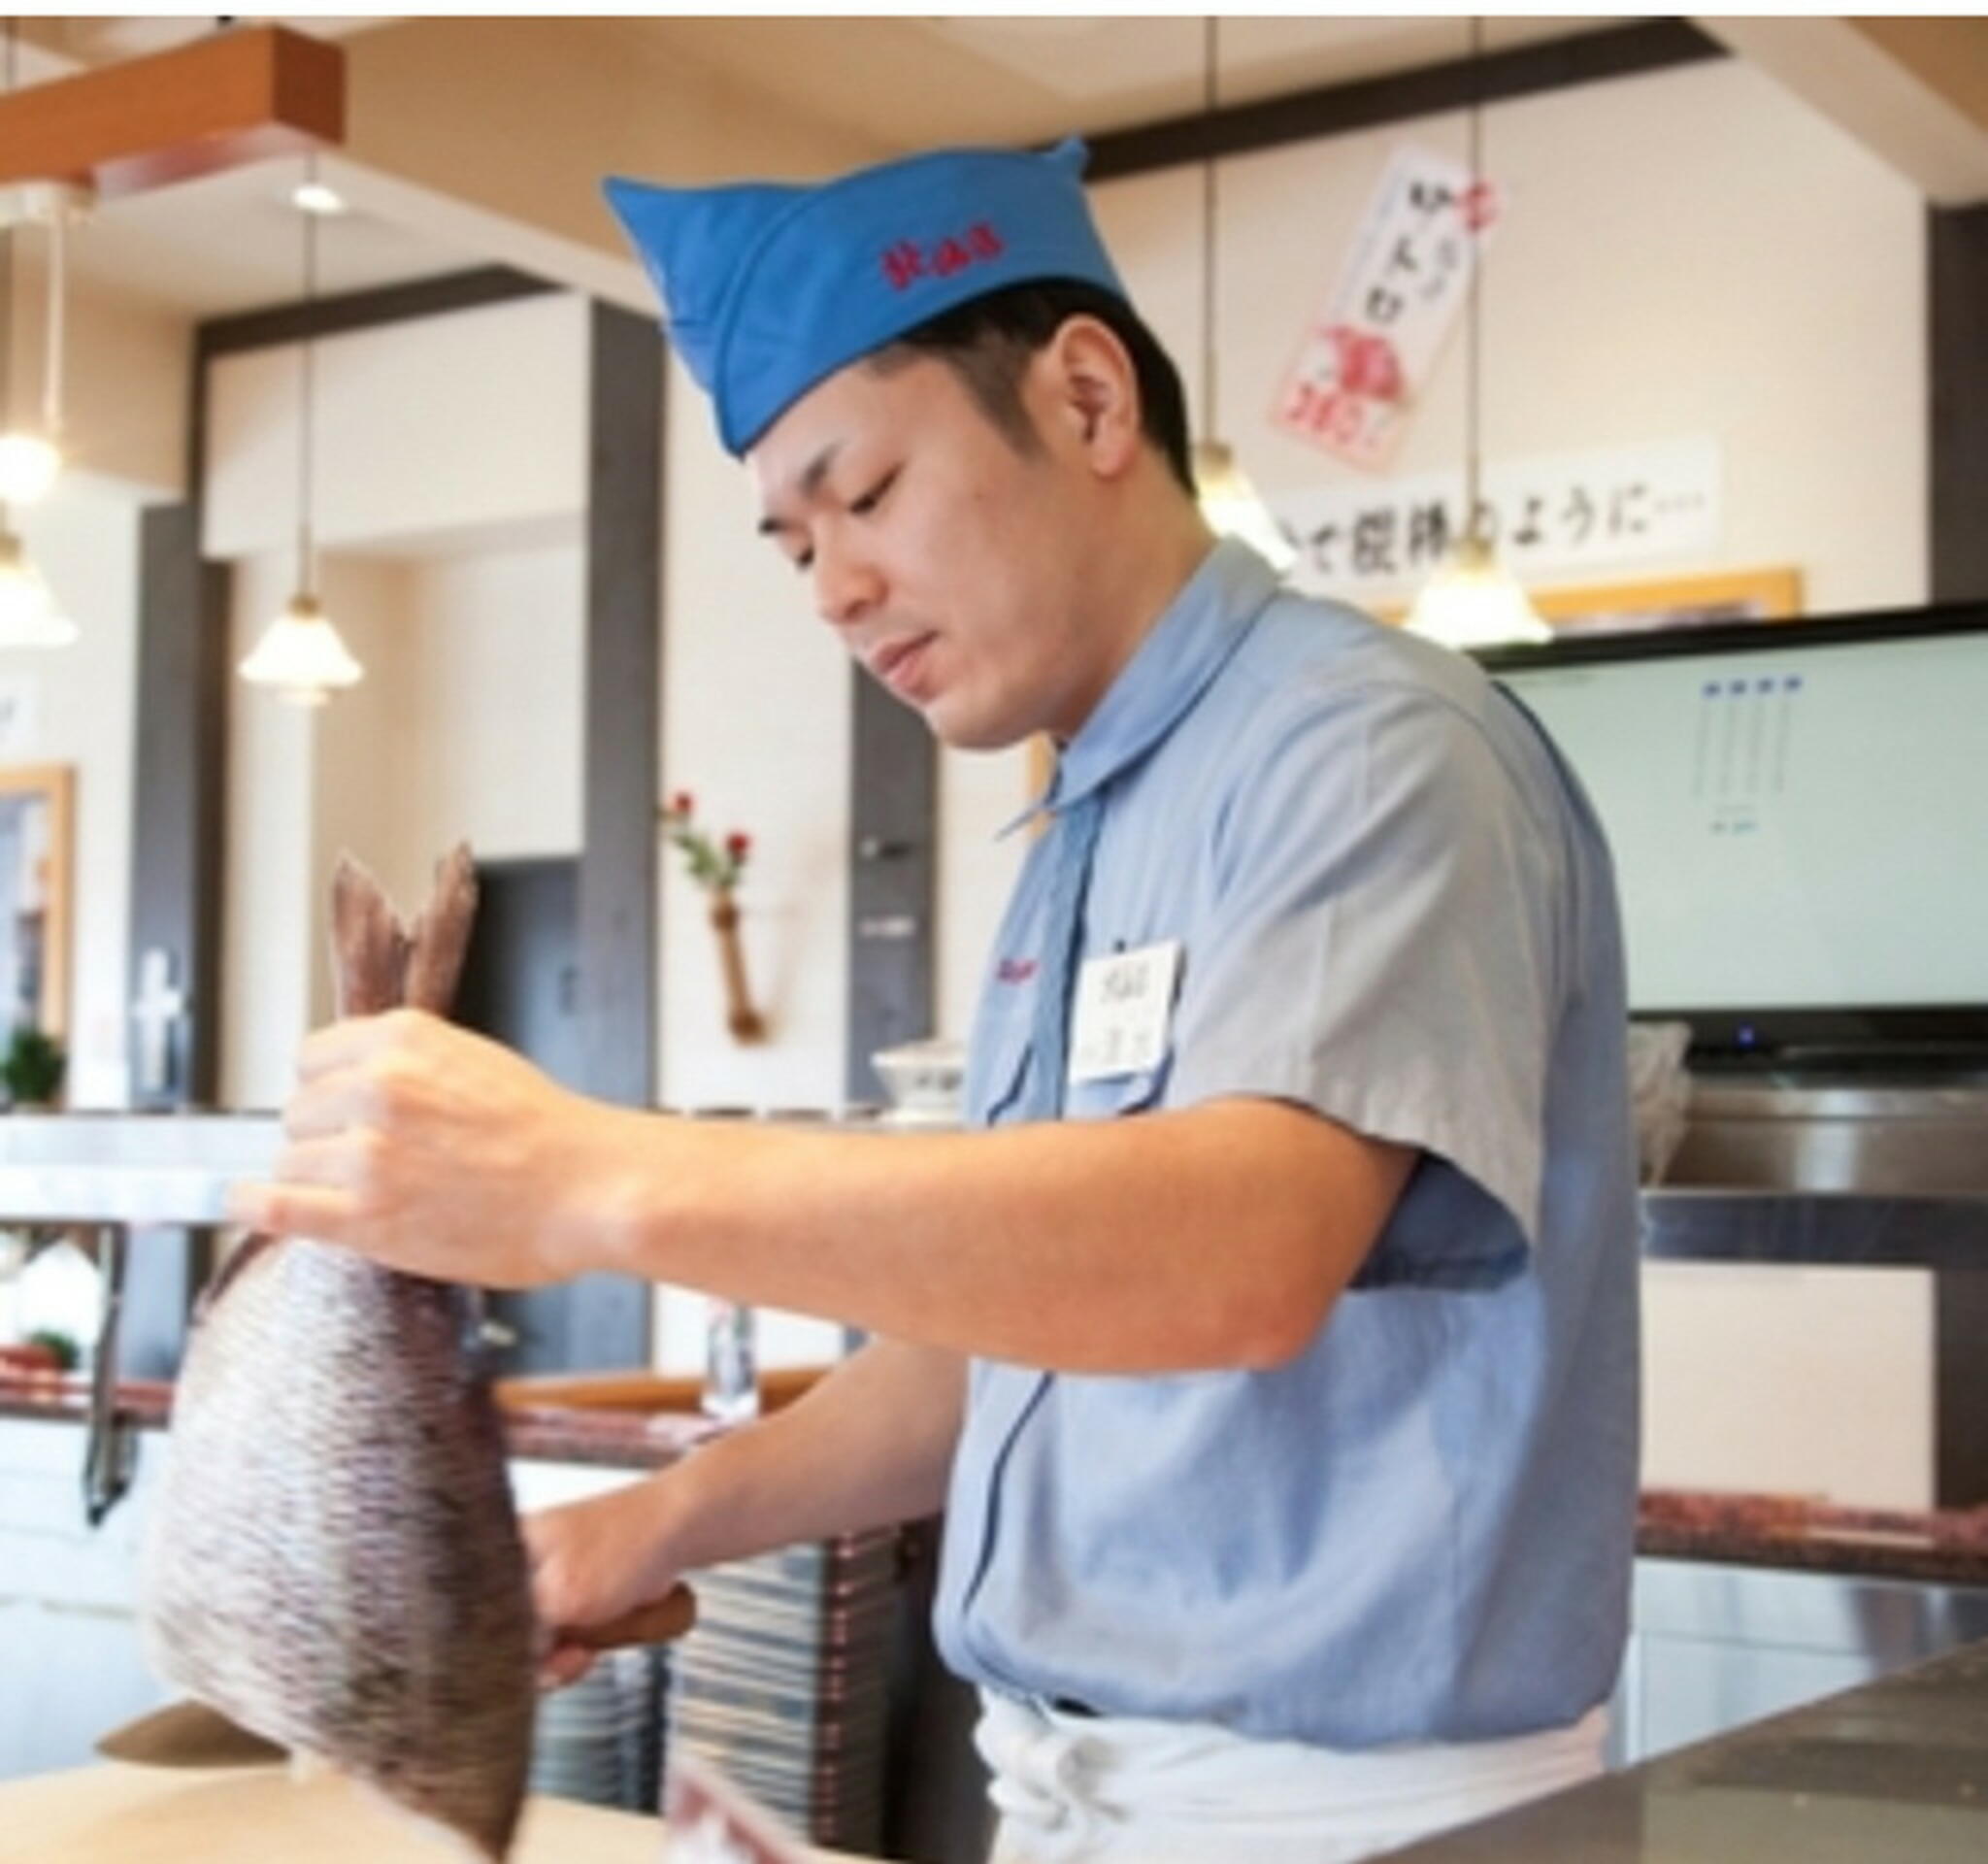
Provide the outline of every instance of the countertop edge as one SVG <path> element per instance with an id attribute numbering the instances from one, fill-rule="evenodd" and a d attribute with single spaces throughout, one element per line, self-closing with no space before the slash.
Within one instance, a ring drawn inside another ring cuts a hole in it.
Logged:
<path id="1" fill-rule="evenodd" d="M 1646 1495 L 1637 1535 L 1638 1556 L 1928 1583 L 1988 1585 L 1988 1534 L 1981 1533 L 1982 1511 L 1919 1516 L 1935 1530 L 1922 1535 L 1864 1530 L 1857 1511 L 1842 1511 L 1848 1525 L 1800 1517 L 1765 1518 L 1760 1497 L 1693 1497 L 1700 1519 L 1677 1520 L 1674 1494 Z M 722 1428 L 699 1414 L 550 1407 L 506 1408 L 502 1412 L 511 1453 L 519 1459 L 649 1470 L 663 1468 Z M 74 1377 L 33 1374 L 0 1378 L 0 1418 L 84 1424 L 89 1413 L 88 1381 Z M 131 1380 L 116 1388 L 118 1421 L 141 1431 L 167 1427 L 173 1389 L 168 1381 Z M 1967 1544 L 1942 1544 L 1936 1531 L 1949 1523 L 1967 1532 Z"/>

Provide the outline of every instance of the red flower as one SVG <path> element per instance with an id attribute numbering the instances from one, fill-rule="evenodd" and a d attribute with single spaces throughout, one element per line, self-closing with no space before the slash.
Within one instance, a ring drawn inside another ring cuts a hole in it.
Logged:
<path id="1" fill-rule="evenodd" d="M 727 855 L 736 863 L 743 863 L 748 855 L 750 849 L 750 837 L 743 832 L 735 831 L 726 836 L 724 845 Z"/>
<path id="2" fill-rule="evenodd" d="M 668 813 L 674 816 L 687 818 L 692 815 L 694 807 L 694 799 L 689 791 L 679 791 L 672 797 Z"/>

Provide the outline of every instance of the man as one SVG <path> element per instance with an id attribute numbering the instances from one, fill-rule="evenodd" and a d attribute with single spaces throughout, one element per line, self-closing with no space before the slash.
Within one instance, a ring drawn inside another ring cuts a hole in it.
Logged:
<path id="1" fill-rule="evenodd" d="M 1607 853 L 1591 811 L 1541 733 L 1467 660 L 1281 590 L 1259 558 L 1209 537 L 1191 498 L 1178 380 L 1132 312 L 1088 216 L 1073 144 L 1047 155 L 952 151 L 886 165 L 819 188 L 610 189 L 663 291 L 673 337 L 757 481 L 768 533 L 854 654 L 950 745 L 996 748 L 1047 729 L 1062 749 L 1045 814 L 992 956 L 970 1061 L 968 1133 L 872 1138 L 682 1121 L 584 1102 L 493 1046 L 409 1012 L 334 1026 L 307 1042 L 279 1184 L 243 1195 L 237 1215 L 441 1277 L 521 1286 L 604 1268 L 856 1323 L 878 1337 L 801 1403 L 633 1489 L 531 1521 L 540 1613 L 552 1627 L 594 1621 L 661 1592 L 681 1572 L 783 1542 L 948 1511 L 936 1633 L 950 1663 L 982 1685 L 1005 1858 L 1343 1860 L 1592 1772 L 1623 1638 L 1636 1484 L 1636 1232 L 1619 941 Z"/>

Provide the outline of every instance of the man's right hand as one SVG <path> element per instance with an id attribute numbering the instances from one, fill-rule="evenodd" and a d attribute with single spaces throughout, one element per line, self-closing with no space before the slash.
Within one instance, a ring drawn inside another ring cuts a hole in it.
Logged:
<path id="1" fill-rule="evenodd" d="M 521 1523 L 531 1572 L 535 1608 L 544 1643 L 538 1664 L 542 1687 L 562 1687 L 579 1680 L 591 1666 L 595 1654 L 562 1634 L 573 1628 L 602 1624 L 665 1596 L 678 1578 L 665 1544 L 663 1524 L 666 1475 L 592 1498 L 525 1515 Z"/>
<path id="2" fill-rule="evenodd" d="M 950 1351 L 878 1340 L 841 1363 L 806 1396 L 746 1427 L 721 1434 L 658 1475 L 598 1497 L 534 1514 L 522 1521 L 542 1639 L 540 1675 L 547 1686 L 562 1686 L 586 1673 L 592 1659 L 567 1632 L 609 1622 L 664 1597 L 689 1568 L 700 1571 L 788 1545 L 925 1517 L 942 1508 L 964 1404 L 966 1364 Z"/>

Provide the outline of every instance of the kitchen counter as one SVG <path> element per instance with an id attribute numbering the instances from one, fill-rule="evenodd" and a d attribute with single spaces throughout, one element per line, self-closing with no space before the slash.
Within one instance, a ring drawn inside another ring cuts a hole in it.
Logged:
<path id="1" fill-rule="evenodd" d="M 1392 1854 L 1396 1864 L 1975 1864 L 1988 1853 L 1988 1646 L 1979 1646 Z M 361 1855 L 371 1864 L 424 1864 L 457 1854 L 327 1775 L 299 1785 L 276 1768 L 190 1774 L 99 1765 L 0 1784 L 0 1864 L 58 1858 L 65 1864 L 337 1864 Z M 647 1817 L 538 1799 L 529 1805 L 514 1864 L 656 1864 L 658 1822 Z"/>
<path id="2" fill-rule="evenodd" d="M 1966 1585 L 1988 1585 L 1988 1508 L 1918 1512 L 1855 1508 L 1791 1496 L 1646 1491 L 1641 1499 L 1637 1546 L 1640 1556 Z"/>
<path id="3" fill-rule="evenodd" d="M 1797 1497 L 1652 1492 L 1643 1497 L 1637 1548 L 1640 1555 L 1960 1584 L 1988 1584 L 1988 1509 L 1915 1513 L 1852 1509 Z M 717 1427 L 686 1407 L 691 1381 L 632 1375 L 611 1378 L 503 1381 L 499 1387 L 512 1452 L 520 1458 L 635 1469 L 662 1468 Z M 80 1378 L 0 1374 L 0 1417 L 81 1422 L 88 1415 L 88 1383 Z M 168 1419 L 172 1387 L 167 1382 L 133 1380 L 116 1387 L 119 1417 L 141 1429 L 161 1429 Z M 810 1369 L 787 1378 L 770 1397 L 776 1402 L 792 1400 L 819 1372 Z M 656 1409 L 630 1409 L 646 1393 L 662 1401 Z"/>
<path id="4" fill-rule="evenodd" d="M 1391 1864 L 1975 1864 L 1988 1855 L 1988 1644 L 1983 1644 L 1591 1782 L 1498 1817 L 1390 1854 Z"/>
<path id="5" fill-rule="evenodd" d="M 326 1773 L 300 1784 L 282 1768 L 179 1772 L 108 1763 L 0 1783 L 0 1863 L 84 1864 L 443 1864 L 462 1851 Z M 659 1820 L 553 1799 L 530 1801 L 512 1864 L 658 1864 Z"/>
<path id="6" fill-rule="evenodd" d="M 531 1459 L 637 1468 L 661 1468 L 716 1428 L 711 1420 L 689 1410 L 633 1411 L 580 1404 L 539 1404 L 529 1382 L 521 1381 L 512 1388 L 504 1406 L 508 1441 L 514 1455 Z M 84 1423 L 89 1415 L 89 1381 L 73 1376 L 0 1373 L 0 1418 Z M 164 1429 L 169 1419 L 173 1387 L 168 1381 L 123 1380 L 116 1387 L 116 1407 L 120 1423 L 143 1431 Z"/>
<path id="7" fill-rule="evenodd" d="M 326 1772 L 300 1783 L 280 1768 L 179 1772 L 106 1763 L 0 1784 L 0 1864 L 446 1864 L 463 1852 Z M 658 1864 L 666 1852 L 659 1819 L 549 1798 L 530 1799 L 510 1864 Z M 814 1852 L 821 1864 L 832 1864 L 835 1853 Z"/>

